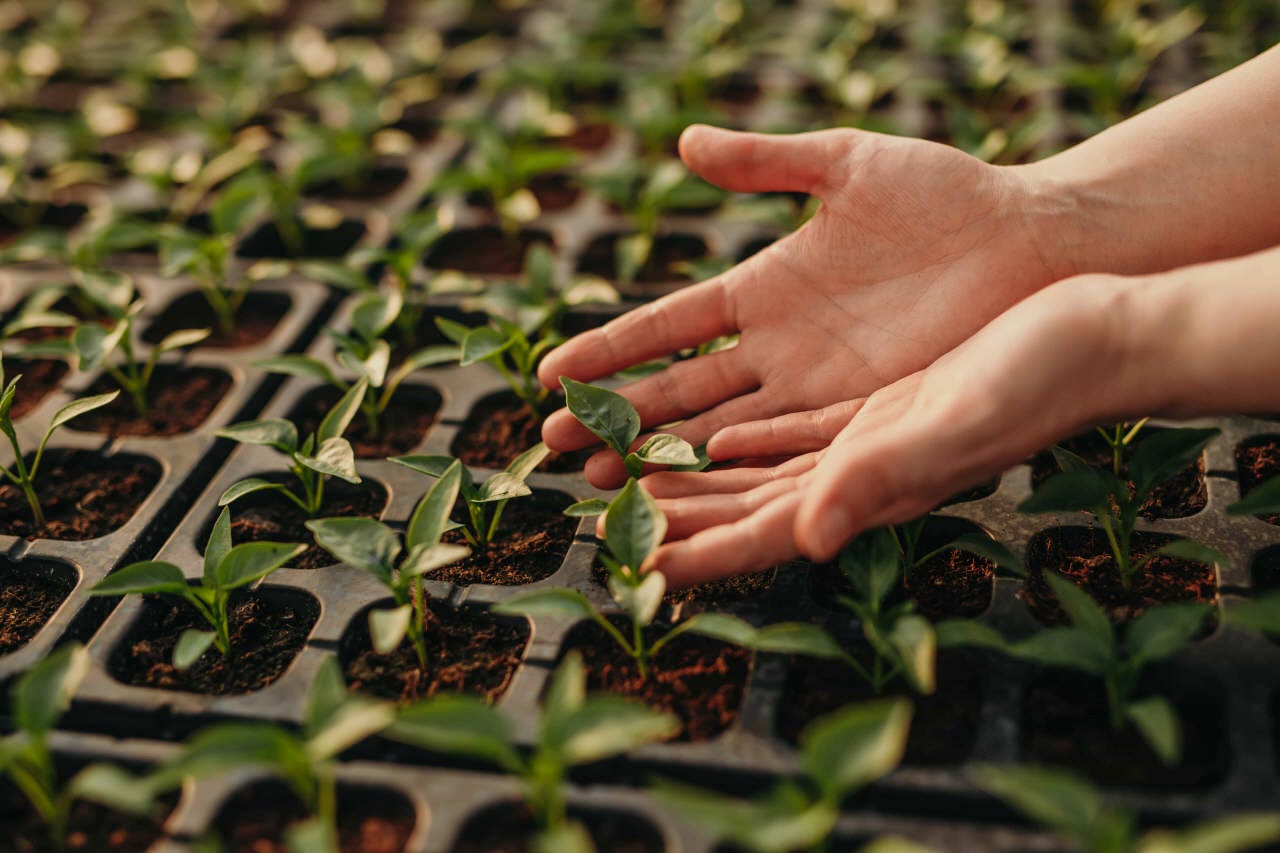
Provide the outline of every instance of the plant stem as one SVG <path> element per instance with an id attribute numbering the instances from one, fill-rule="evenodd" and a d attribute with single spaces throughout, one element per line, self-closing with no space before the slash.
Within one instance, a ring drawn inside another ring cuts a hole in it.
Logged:
<path id="1" fill-rule="evenodd" d="M 638 621 L 632 620 L 633 636 L 633 656 L 636 662 L 639 675 L 643 679 L 647 679 L 648 650 L 645 645 L 643 635 L 643 627 Z"/>

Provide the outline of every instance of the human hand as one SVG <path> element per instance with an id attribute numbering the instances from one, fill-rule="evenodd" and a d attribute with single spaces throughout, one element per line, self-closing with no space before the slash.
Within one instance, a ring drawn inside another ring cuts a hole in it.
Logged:
<path id="1" fill-rule="evenodd" d="M 815 409 L 873 392 L 931 364 L 1012 304 L 1066 274 L 1065 254 L 1056 250 L 1053 202 L 1026 171 L 991 166 L 944 145 L 847 129 L 783 136 L 739 133 L 695 125 L 681 137 L 681 154 L 691 169 L 713 183 L 734 191 L 799 191 L 817 195 L 824 204 L 801 229 L 719 276 L 664 298 L 571 340 L 544 358 L 538 373 L 545 386 L 555 387 L 561 374 L 587 382 L 726 334 L 741 333 L 737 347 L 682 362 L 623 388 L 647 427 L 688 419 L 669 430 L 698 446 L 719 430 L 744 422 Z M 549 416 L 542 433 L 549 447 L 564 452 L 594 445 L 594 438 L 564 411 Z M 604 488 L 619 486 L 625 474 L 613 453 L 600 453 L 587 462 L 587 479 Z"/>

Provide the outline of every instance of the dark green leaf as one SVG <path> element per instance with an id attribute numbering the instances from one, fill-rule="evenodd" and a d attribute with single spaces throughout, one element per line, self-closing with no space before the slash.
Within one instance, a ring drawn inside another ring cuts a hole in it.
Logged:
<path id="1" fill-rule="evenodd" d="M 577 420 L 593 434 L 622 457 L 628 453 L 630 446 L 638 436 L 641 428 L 640 418 L 631 403 L 615 392 L 562 377 L 560 381 L 565 391 L 567 407 Z"/>
<path id="2" fill-rule="evenodd" d="M 611 556 L 621 564 L 635 571 L 640 569 L 644 561 L 664 540 L 667 528 L 667 521 L 657 503 L 635 480 L 631 479 L 610 504 L 605 517 L 605 542 Z"/>

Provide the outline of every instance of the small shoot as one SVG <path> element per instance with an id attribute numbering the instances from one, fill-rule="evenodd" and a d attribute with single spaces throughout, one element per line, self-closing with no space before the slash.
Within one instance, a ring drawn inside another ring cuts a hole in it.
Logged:
<path id="1" fill-rule="evenodd" d="M 454 359 L 463 367 L 481 363 L 487 364 L 504 379 L 535 420 L 541 421 L 546 415 L 545 406 L 550 392 L 537 379 L 537 366 L 543 356 L 565 339 L 546 325 L 530 329 L 498 315 L 490 315 L 487 325 L 472 327 L 438 316 L 435 321 L 441 332 L 456 345 Z"/>
<path id="2" fill-rule="evenodd" d="M 164 561 L 145 561 L 132 564 L 113 573 L 91 589 L 90 595 L 96 597 L 138 594 L 155 594 L 179 597 L 191 605 L 205 621 L 210 630 L 188 629 L 180 635 L 173 651 L 173 666 L 180 671 L 192 666 L 211 645 L 227 660 L 232 657 L 230 614 L 231 595 L 235 590 L 252 587 L 302 553 L 306 545 L 290 543 L 256 542 L 232 545 L 229 510 L 223 508 L 215 522 L 204 552 L 202 577 L 198 583 L 189 583 L 180 567 Z"/>
<path id="3" fill-rule="evenodd" d="M 616 453 L 623 462 L 629 477 L 638 479 L 646 464 L 664 465 L 680 467 L 696 467 L 702 464 L 697 451 L 686 441 L 673 435 L 662 433 L 652 435 L 633 452 L 630 448 L 641 433 L 641 420 L 633 405 L 622 395 L 610 390 L 580 382 L 561 376 L 560 382 L 565 392 L 567 409 L 580 423 Z"/>

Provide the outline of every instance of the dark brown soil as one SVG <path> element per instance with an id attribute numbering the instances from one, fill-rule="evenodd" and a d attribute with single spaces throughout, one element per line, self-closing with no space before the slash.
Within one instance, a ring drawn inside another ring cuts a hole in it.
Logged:
<path id="1" fill-rule="evenodd" d="M 366 175 L 354 176 L 350 181 L 330 180 L 321 182 L 307 188 L 307 195 L 315 197 L 333 199 L 353 199 L 364 200 L 379 199 L 389 195 L 401 186 L 409 174 L 407 169 L 399 165 L 384 164 L 373 167 Z"/>
<path id="2" fill-rule="evenodd" d="M 517 802 L 501 802 L 479 810 L 467 819 L 452 847 L 453 853 L 532 853 L 537 827 L 525 804 Z M 570 818 L 581 823 L 591 837 L 597 850 L 613 853 L 660 853 L 665 849 L 661 835 L 650 823 L 638 815 L 621 811 L 586 810 L 569 808 Z"/>
<path id="3" fill-rule="evenodd" d="M 214 695 L 242 694 L 266 687 L 281 676 L 301 650 L 319 615 L 319 606 L 308 594 L 268 588 L 254 591 L 237 591 L 230 606 L 231 656 L 225 660 L 215 648 L 208 649 L 197 662 L 183 672 L 175 669 L 171 664 L 173 650 L 181 634 L 188 629 L 208 630 L 208 625 L 189 603 L 171 596 L 146 596 L 143 610 L 109 660 L 108 670 L 113 677 L 126 684 Z"/>
<path id="4" fill-rule="evenodd" d="M 65 847 L 60 850 L 49 839 L 46 824 L 21 793 L 6 780 L 0 780 L 0 848 L 9 853 L 63 853 L 69 851 L 128 853 L 142 853 L 164 836 L 163 819 L 125 815 L 94 803 L 78 801 L 71 808 Z"/>
<path id="5" fill-rule="evenodd" d="M 568 634 L 561 655 L 575 649 L 581 653 L 586 667 L 588 689 L 608 691 L 672 713 L 680 718 L 682 730 L 673 740 L 687 742 L 708 740 L 722 733 L 737 720 L 751 665 L 751 654 L 747 650 L 702 637 L 683 635 L 671 641 L 650 664 L 647 678 L 641 678 L 634 662 L 605 631 L 593 622 L 578 624 Z M 669 626 L 654 624 L 645 630 L 649 643 L 662 636 Z M 630 625 L 617 621 L 626 636 L 630 636 Z"/>
<path id="6" fill-rule="evenodd" d="M 574 150 L 592 152 L 599 151 L 606 147 L 612 139 L 614 134 L 613 126 L 603 123 L 580 124 L 570 135 L 554 140 L 563 146 Z"/>
<path id="7" fill-rule="evenodd" d="M 283 838 L 288 826 L 307 818 L 308 814 L 300 800 L 283 783 L 265 779 L 234 792 L 221 807 L 213 822 L 228 853 L 288 853 Z M 390 789 L 339 785 L 338 792 L 339 847 L 342 853 L 398 853 L 404 849 L 415 827 L 416 817 L 412 803 L 400 793 Z"/>
<path id="8" fill-rule="evenodd" d="M 103 433 L 114 436 L 125 435 L 160 437 L 182 434 L 196 429 L 204 423 L 232 386 L 233 380 L 226 372 L 214 368 L 162 365 L 156 368 L 147 391 L 148 411 L 144 416 L 138 413 L 129 395 L 123 392 L 110 404 L 75 419 L 70 426 L 76 430 Z M 91 387 L 85 395 L 109 393 L 120 388 L 110 377 L 103 375 Z"/>
<path id="9" fill-rule="evenodd" d="M 289 249 L 273 223 L 265 223 L 245 238 L 236 249 L 240 257 L 248 259 L 277 258 L 341 258 L 359 241 L 366 231 L 365 224 L 354 220 L 346 220 L 332 228 L 314 229 L 302 226 L 302 247 L 296 254 Z"/>
<path id="10" fill-rule="evenodd" d="M 1254 557 L 1251 564 L 1251 576 L 1252 586 L 1255 592 L 1264 592 L 1280 588 L 1280 546 L 1273 546 L 1259 552 Z"/>
<path id="11" fill-rule="evenodd" d="M 38 407 L 49 394 L 56 390 L 69 371 L 68 365 L 64 362 L 51 359 L 33 359 L 29 360 L 7 359 L 4 366 L 6 377 L 11 381 L 14 376 L 22 375 L 10 412 L 10 417 L 16 421 Z"/>
<path id="12" fill-rule="evenodd" d="M 382 459 L 412 452 L 421 442 L 437 417 L 443 399 L 435 389 L 420 385 L 401 385 L 379 419 L 379 432 L 375 435 L 363 413 L 358 413 L 345 434 L 357 457 Z M 289 419 L 295 423 L 302 435 L 312 434 L 341 395 L 338 389 L 326 386 L 315 389 L 303 395 L 290 414 Z"/>
<path id="13" fill-rule="evenodd" d="M 1205 482 L 1205 464 L 1203 454 L 1197 462 L 1155 488 L 1141 509 L 1141 515 L 1147 519 L 1168 518 L 1180 518 L 1194 515 L 1203 510 L 1207 503 L 1207 488 Z M 1111 449 L 1094 430 L 1062 442 L 1062 446 L 1099 468 L 1110 470 L 1112 463 Z M 1061 470 L 1050 452 L 1042 452 L 1031 460 L 1033 486 L 1037 486 Z M 1161 429 L 1152 427 L 1144 429 L 1138 441 L 1157 433 Z M 1127 477 L 1127 468 L 1122 468 L 1122 475 Z"/>
<path id="14" fill-rule="evenodd" d="M 34 540 L 40 538 L 76 541 L 95 538 L 111 533 L 129 521 L 159 481 L 161 471 L 156 463 L 146 457 L 123 455 L 105 457 L 90 451 L 47 450 L 38 473 L 36 488 L 46 520 L 44 527 L 36 527 L 22 491 L 8 482 L 0 484 L 0 533 Z"/>
<path id="15" fill-rule="evenodd" d="M 701 238 L 684 234 L 673 234 L 656 237 L 649 259 L 635 276 L 635 284 L 667 284 L 691 281 L 691 276 L 677 269 L 679 263 L 701 259 L 707 255 L 707 246 Z M 625 235 L 614 233 L 594 238 L 583 251 L 578 264 L 578 271 L 596 275 L 612 280 L 618 279 L 615 249 L 618 240 Z"/>
<path id="16" fill-rule="evenodd" d="M 528 188 L 536 198 L 543 213 L 562 211 L 574 205 L 583 192 L 569 174 L 557 172 L 535 176 L 528 183 Z M 482 191 L 476 191 L 467 194 L 466 200 L 469 205 L 488 211 L 494 210 L 490 194 Z"/>
<path id="17" fill-rule="evenodd" d="M 174 331 L 193 328 L 211 328 L 213 333 L 195 348 L 239 349 L 258 345 L 269 337 L 291 307 L 292 301 L 287 294 L 275 292 L 251 292 L 247 294 L 236 317 L 236 327 L 231 335 L 221 332 L 205 298 L 198 291 L 184 294 L 171 302 L 143 334 L 143 341 L 153 345 Z"/>
<path id="18" fill-rule="evenodd" d="M 502 470 L 517 456 L 541 440 L 541 421 L 535 419 L 523 402 L 513 392 L 500 392 L 483 398 L 473 406 L 450 449 L 450 453 L 467 465 Z M 552 453 L 539 467 L 539 471 L 562 473 L 580 471 L 592 452 L 580 451 L 567 454 Z M 546 410 L 548 414 L 563 406 L 563 397 L 548 398 Z"/>
<path id="19" fill-rule="evenodd" d="M 341 642 L 339 655 L 347 682 L 351 688 L 381 697 L 405 702 L 445 693 L 461 693 L 479 696 L 493 703 L 504 694 L 521 662 L 531 633 L 524 619 L 498 618 L 479 607 L 454 608 L 438 601 L 431 601 L 428 613 L 427 643 L 429 667 L 423 672 L 411 642 L 407 638 L 398 649 L 389 655 L 378 654 L 372 648 L 368 630 L 368 613 L 373 607 L 361 611 L 348 627 Z M 378 608 L 391 606 L 392 601 L 378 603 Z"/>
<path id="20" fill-rule="evenodd" d="M 1061 624 L 1066 620 L 1045 579 L 1045 572 L 1056 572 L 1085 590 L 1119 623 L 1134 618 L 1151 606 L 1163 603 L 1193 601 L 1211 603 L 1217 600 L 1217 575 L 1213 566 L 1164 556 L 1156 556 L 1132 579 L 1132 589 L 1124 590 L 1104 532 L 1096 528 L 1060 527 L 1039 532 L 1028 545 L 1028 579 L 1022 595 L 1035 618 L 1045 624 Z M 1179 537 L 1166 534 L 1134 533 L 1132 555 L 1136 559 Z"/>
<path id="21" fill-rule="evenodd" d="M 460 229 L 447 234 L 438 241 L 427 256 L 426 265 L 431 268 L 454 270 L 465 273 L 485 275 L 517 275 L 522 271 L 526 253 L 535 244 L 554 245 L 551 236 L 543 231 L 523 230 L 509 237 L 494 225 L 481 227 Z"/>
<path id="22" fill-rule="evenodd" d="M 474 550 L 468 558 L 435 571 L 431 575 L 432 579 L 462 585 L 481 583 L 509 586 L 532 583 L 550 576 L 560 568 L 578 525 L 578 519 L 563 516 L 563 510 L 573 502 L 568 496 L 556 492 L 534 491 L 533 495 L 513 500 L 507 505 L 499 525 L 499 537 L 484 551 Z M 445 534 L 445 541 L 466 545 L 462 532 L 456 530 Z M 455 521 L 462 522 L 467 515 L 461 506 L 453 515 Z"/>
<path id="23" fill-rule="evenodd" d="M 1211 787 L 1226 773 L 1230 752 L 1225 736 L 1227 729 L 1220 686 L 1200 681 L 1178 685 L 1153 682 L 1152 691 L 1138 695 L 1163 695 L 1175 704 L 1181 719 L 1184 736 L 1183 762 L 1171 768 L 1162 764 L 1131 724 L 1116 733 L 1109 725 L 1105 690 L 1100 680 L 1071 671 L 1045 670 L 1027 684 L 1023 707 L 1022 748 L 1027 760 L 1073 769 L 1110 786 L 1172 790 Z"/>
<path id="24" fill-rule="evenodd" d="M 682 589 L 668 591 L 663 598 L 667 605 L 686 604 L 694 606 L 685 613 L 712 609 L 701 605 L 724 605 L 748 600 L 767 591 L 777 576 L 777 568 L 771 568 L 757 573 L 735 576 Z M 609 575 L 607 567 L 597 564 L 592 567 L 592 580 L 602 588 L 606 589 Z"/>
<path id="25" fill-rule="evenodd" d="M 1244 497 L 1261 484 L 1280 474 L 1280 436 L 1255 436 L 1241 443 L 1234 449 L 1239 481 L 1240 496 Z M 1280 525 L 1280 514 L 1258 516 L 1269 524 Z"/>
<path id="26" fill-rule="evenodd" d="M 305 524 L 310 518 L 288 499 L 274 492 L 261 492 L 247 497 L 231 505 L 232 537 L 235 544 L 254 541 L 268 541 L 310 543 L 314 540 Z M 381 484 L 367 479 L 357 486 L 338 480 L 330 479 L 325 485 L 325 498 L 321 511 L 314 517 L 364 516 L 378 519 L 387 506 L 387 492 Z M 333 558 L 317 545 L 312 545 L 289 565 L 299 569 L 313 569 L 335 564 Z M 201 552 L 207 537 L 207 529 L 198 542 Z M 288 482 L 284 477 L 263 477 Z"/>
<path id="27" fill-rule="evenodd" d="M 8 654 L 22 647 L 40 631 L 75 588 L 78 578 L 76 570 L 64 564 L 32 561 L 17 564 L 0 559 L 0 654 Z"/>
<path id="28" fill-rule="evenodd" d="M 944 652 L 939 654 L 937 664 L 937 690 L 929 696 L 916 696 L 901 679 L 894 679 L 882 695 L 905 695 L 911 697 L 914 707 L 912 724 L 904 761 L 909 764 L 932 766 L 963 763 L 973 751 L 982 708 L 982 689 L 977 667 L 964 652 Z M 796 744 L 806 726 L 817 718 L 851 704 L 877 699 L 868 682 L 841 662 L 792 657 L 778 713 L 777 732 L 787 743 Z"/>

